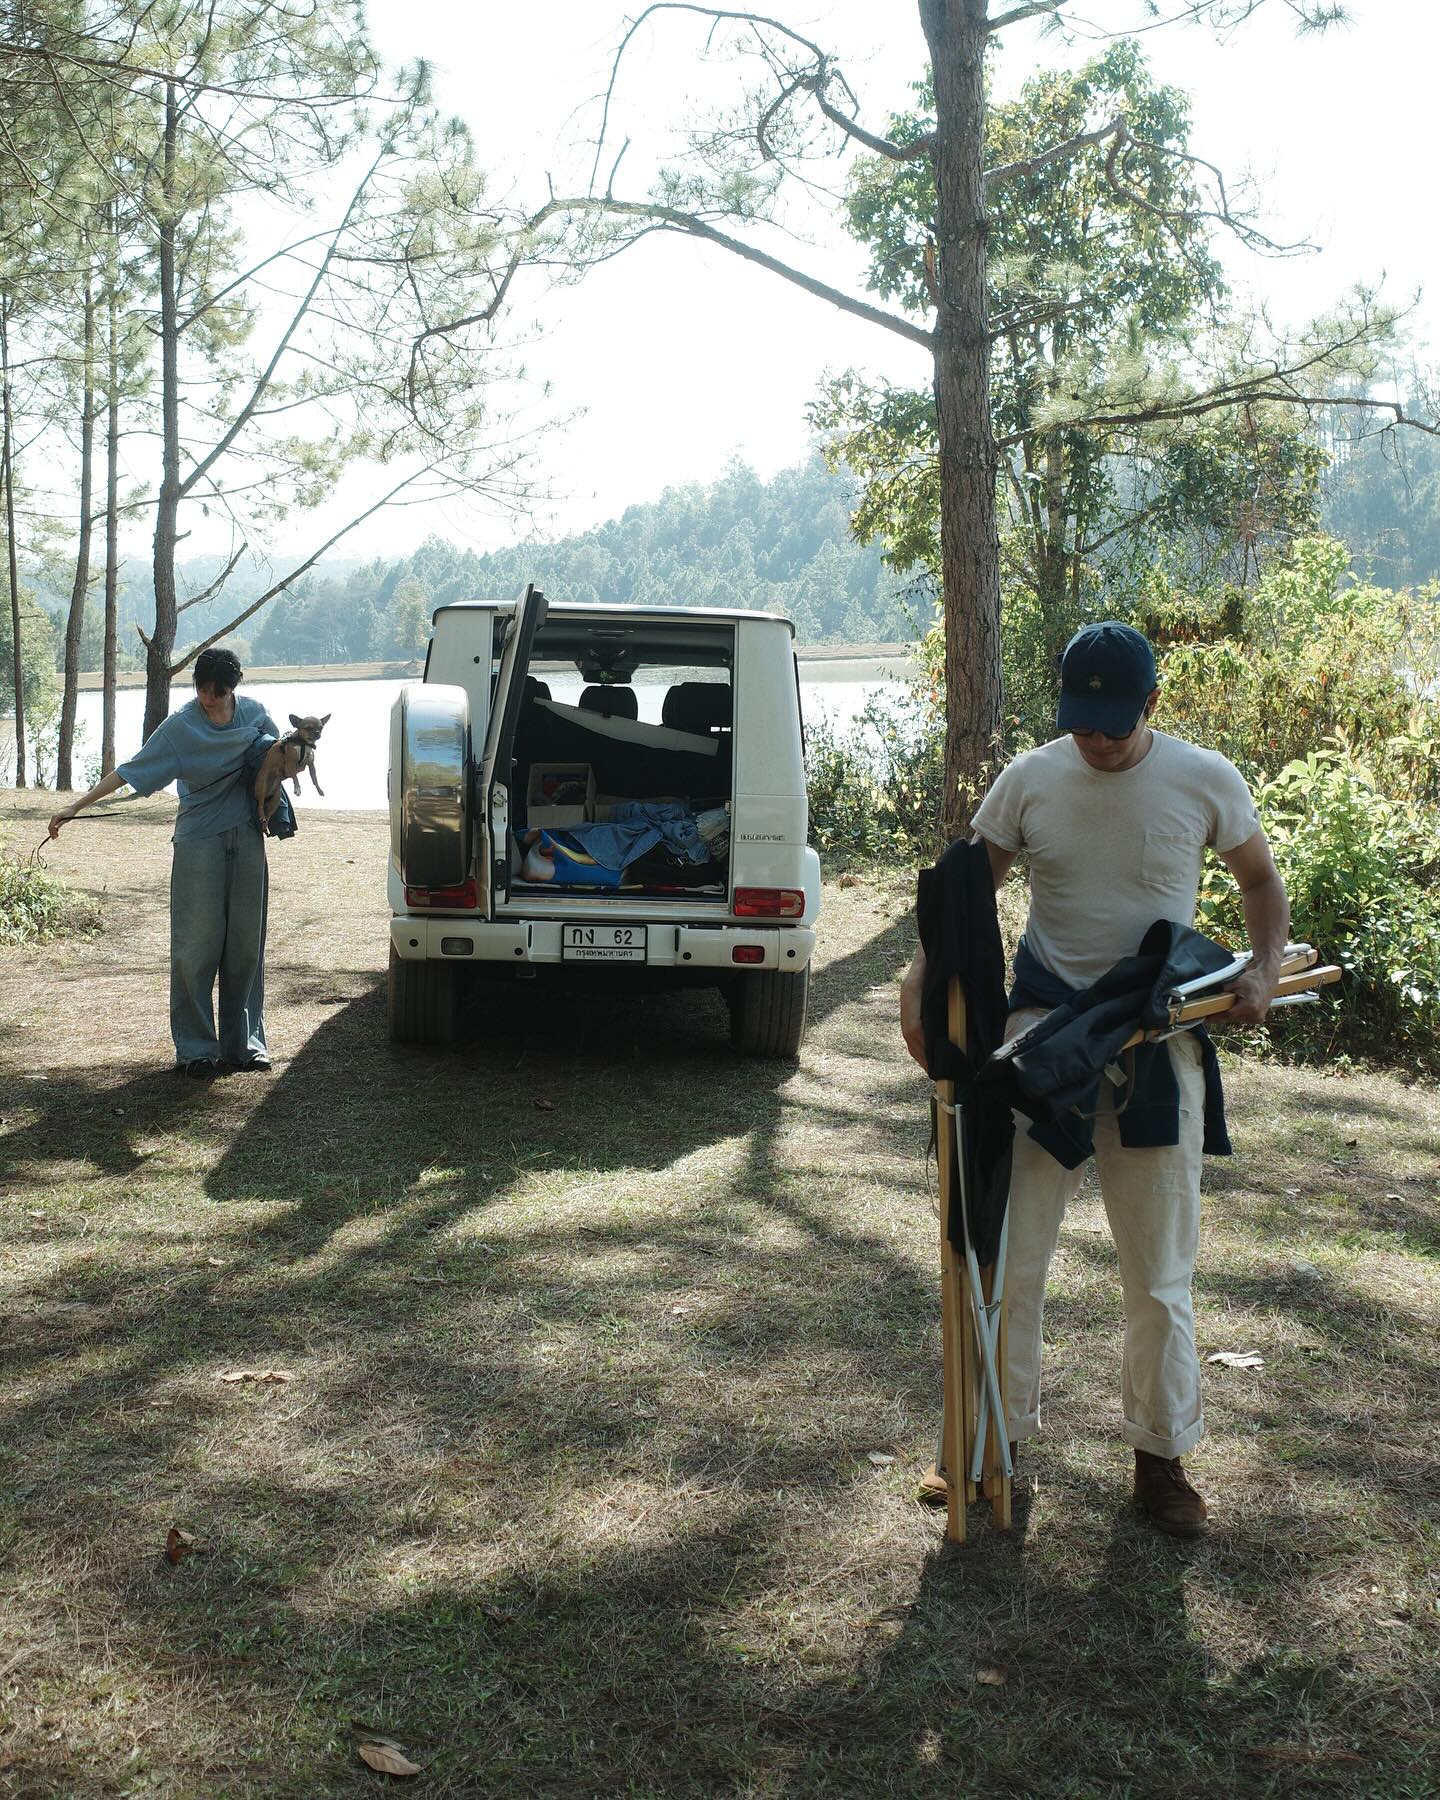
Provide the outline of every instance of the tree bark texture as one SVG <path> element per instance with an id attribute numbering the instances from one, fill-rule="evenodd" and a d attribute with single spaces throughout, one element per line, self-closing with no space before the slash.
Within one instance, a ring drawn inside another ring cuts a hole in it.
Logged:
<path id="1" fill-rule="evenodd" d="M 73 755 L 77 708 L 81 641 L 90 576 L 96 397 L 94 373 L 96 309 L 93 287 L 88 277 L 83 290 L 83 351 L 79 514 L 74 579 L 65 629 L 63 691 L 57 756 L 56 789 L 73 790 Z"/>
<path id="2" fill-rule="evenodd" d="M 982 793 L 1001 718 L 1000 582 L 995 490 L 998 462 L 991 429 L 984 175 L 986 0 L 919 0 L 934 76 L 937 122 L 932 156 L 935 180 L 938 294 L 934 378 L 938 426 L 942 598 L 945 622 L 946 729 L 944 823 L 951 838 L 965 833 Z"/>
<path id="3" fill-rule="evenodd" d="M 117 670 L 119 429 L 120 402 L 118 301 L 113 271 L 107 298 L 107 413 L 103 670 L 101 775 L 112 773 L 115 767 L 115 745 Z"/>
<path id="4" fill-rule="evenodd" d="M 3 398 L 0 421 L 0 478 L 4 484 L 8 564 L 8 580 L 13 639 L 15 782 L 18 789 L 27 786 L 25 719 L 23 685 L 24 668 L 15 520 L 13 418 L 9 350 L 9 300 L 0 294 L 0 394 Z"/>
<path id="5" fill-rule="evenodd" d="M 153 545 L 154 626 L 147 645 L 146 698 L 143 733 L 145 739 L 169 716 L 172 655 L 178 622 L 175 566 L 180 498 L 179 333 L 176 240 L 177 209 L 175 199 L 178 117 L 176 85 L 167 81 L 162 154 L 161 196 L 158 223 L 158 251 L 161 327 L 161 410 L 162 466 Z"/>

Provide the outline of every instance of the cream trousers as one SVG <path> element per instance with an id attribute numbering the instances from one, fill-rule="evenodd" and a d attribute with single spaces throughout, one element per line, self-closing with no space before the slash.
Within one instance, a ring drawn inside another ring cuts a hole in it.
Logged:
<path id="1" fill-rule="evenodd" d="M 1126 1148 L 1120 1143 L 1112 1083 L 1103 1078 L 1094 1132 L 1094 1161 L 1120 1266 L 1126 1320 L 1122 1369 L 1123 1439 L 1136 1448 L 1170 1459 L 1185 1454 L 1204 1432 L 1199 1364 L 1195 1344 L 1191 1287 L 1198 1244 L 1204 1100 L 1200 1045 L 1191 1032 L 1168 1040 L 1180 1096 L 1180 1143 L 1169 1148 Z M 1028 1136 L 1029 1121 L 1018 1113 L 1009 1210 L 1009 1244 L 1006 1276 L 1007 1312 L 1006 1396 L 1010 1439 L 1031 1437 L 1040 1429 L 1040 1375 L 1045 1284 L 1066 1207 L 1078 1192 L 1085 1169 L 1067 1170 Z M 1007 1028 L 1007 1041 L 1045 1014 L 1040 1009 L 1012 1013 Z"/>

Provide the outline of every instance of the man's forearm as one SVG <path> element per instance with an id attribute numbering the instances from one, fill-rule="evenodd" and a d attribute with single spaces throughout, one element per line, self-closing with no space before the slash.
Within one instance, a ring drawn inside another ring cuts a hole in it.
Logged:
<path id="1" fill-rule="evenodd" d="M 1287 894 L 1280 876 L 1276 874 L 1243 890 L 1241 895 L 1244 917 L 1255 966 L 1272 975 L 1278 975 L 1289 933 L 1290 914 Z"/>
<path id="2" fill-rule="evenodd" d="M 900 998 L 900 1017 L 902 1036 L 911 1055 L 922 1067 L 926 1066 L 923 1032 L 921 1022 L 921 1004 L 926 967 L 924 947 L 918 944 L 911 964 L 902 982 Z"/>

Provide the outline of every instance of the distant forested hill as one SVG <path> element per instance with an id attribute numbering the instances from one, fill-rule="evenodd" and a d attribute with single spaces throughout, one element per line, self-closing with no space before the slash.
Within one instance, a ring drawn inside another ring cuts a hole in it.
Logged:
<path id="1" fill-rule="evenodd" d="M 255 666 L 374 660 L 411 656 L 425 643 L 434 607 L 458 598 L 510 598 L 529 580 L 560 599 L 673 606 L 707 605 L 778 611 L 794 620 L 801 643 L 903 641 L 915 638 L 929 621 L 929 601 L 882 564 L 877 548 L 859 548 L 848 535 L 851 483 L 828 472 L 818 456 L 765 482 L 738 463 L 714 484 L 677 487 L 588 532 L 552 541 L 527 543 L 481 556 L 434 537 L 398 558 L 322 565 L 251 619 L 244 647 Z M 199 641 L 274 578 L 259 565 L 237 569 L 221 598 L 181 613 L 181 646 Z M 122 622 L 147 619 L 151 602 L 144 564 L 132 559 L 121 603 Z M 207 557 L 183 566 L 187 591 L 199 592 L 219 573 L 220 559 Z M 87 630 L 85 666 L 98 666 L 98 621 Z M 134 626 L 124 623 L 121 642 L 138 651 Z"/>
<path id="2" fill-rule="evenodd" d="M 918 636 L 930 619 L 930 600 L 882 564 L 877 548 L 860 548 L 848 535 L 853 483 L 827 471 L 818 455 L 766 482 L 739 463 L 713 484 L 675 487 L 590 531 L 552 541 L 532 541 L 481 556 L 434 537 L 396 558 L 327 561 L 249 621 L 240 648 L 254 666 L 408 658 L 423 646 L 435 606 L 460 597 L 509 598 L 530 580 L 556 598 L 613 603 L 728 606 L 778 611 L 793 619 L 803 644 L 908 641 Z M 1347 439 L 1338 430 L 1328 443 L 1333 462 L 1325 480 L 1324 524 L 1350 544 L 1360 566 L 1388 585 L 1421 584 L 1440 576 L 1440 441 L 1424 437 Z M 221 597 L 180 614 L 181 648 L 200 640 L 267 587 L 280 571 L 252 559 L 234 571 Z M 120 597 L 122 666 L 139 667 L 143 660 L 133 622 L 153 619 L 153 600 L 144 558 L 129 560 Z M 219 575 L 224 559 L 211 555 L 182 565 L 184 593 L 199 593 Z M 87 619 L 81 666 L 98 669 L 100 658 L 99 595 L 94 596 Z M 51 636 L 58 653 L 65 598 L 37 579 L 36 593 L 56 622 Z"/>
<path id="3" fill-rule="evenodd" d="M 707 605 L 779 611 L 794 620 L 802 643 L 906 640 L 917 635 L 916 600 L 907 597 L 907 584 L 883 567 L 878 550 L 860 548 L 849 538 L 849 484 L 829 474 L 818 457 L 765 483 L 741 465 L 714 483 L 666 490 L 656 501 L 631 507 L 619 518 L 579 535 L 478 555 L 433 538 L 399 560 L 374 562 L 343 579 L 310 579 L 301 593 L 273 602 L 257 619 L 250 652 L 256 665 L 407 655 L 424 642 L 432 609 L 456 598 L 510 598 L 529 580 L 555 598 L 575 601 L 672 606 Z"/>
<path id="4" fill-rule="evenodd" d="M 1329 446 L 1333 462 L 1324 479 L 1323 522 L 1327 530 L 1350 546 L 1357 568 L 1385 587 L 1420 586 L 1440 579 L 1440 439 L 1412 431 L 1362 434 L 1352 420 L 1349 431 L 1337 431 Z"/>

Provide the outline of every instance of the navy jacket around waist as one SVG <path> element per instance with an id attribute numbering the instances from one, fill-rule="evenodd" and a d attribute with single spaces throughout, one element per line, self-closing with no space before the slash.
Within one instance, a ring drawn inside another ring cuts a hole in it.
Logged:
<path id="1" fill-rule="evenodd" d="M 977 1077 L 977 1085 L 1004 1094 L 1008 1103 L 1033 1120 L 1028 1134 L 1067 1168 L 1077 1168 L 1093 1152 L 1093 1127 L 1102 1079 L 1136 1029 L 1156 1029 L 1168 1023 L 1168 996 L 1176 986 L 1231 964 L 1233 953 L 1188 927 L 1161 919 L 1147 929 L 1136 955 L 1122 959 L 1087 989 L 1071 990 L 1034 958 L 1022 938 L 1010 1008 L 1048 1006 L 1052 1009 L 1025 1033 L 992 1055 Z M 1152 1042 L 1125 1052 L 1124 1079 L 1114 1095 L 1121 1142 L 1128 1148 L 1169 1147 L 1179 1142 L 1179 1090 L 1167 1044 Z M 1204 1025 L 1197 1027 L 1205 1082 L 1204 1153 L 1231 1155 L 1218 1058 Z"/>

